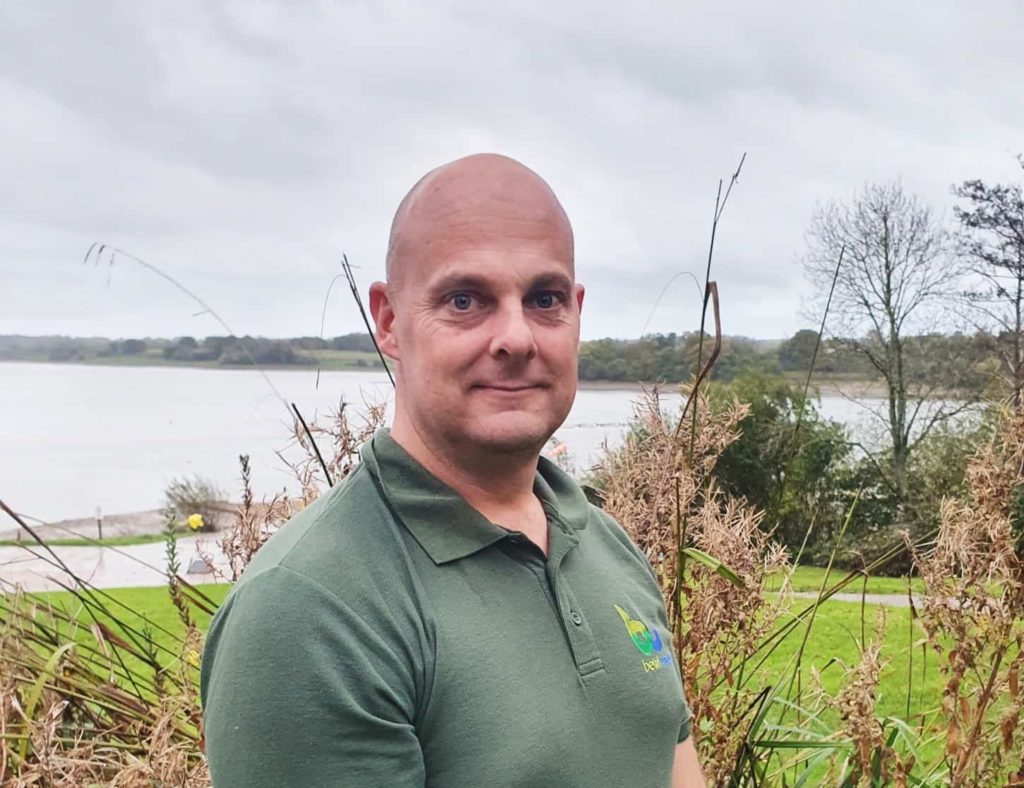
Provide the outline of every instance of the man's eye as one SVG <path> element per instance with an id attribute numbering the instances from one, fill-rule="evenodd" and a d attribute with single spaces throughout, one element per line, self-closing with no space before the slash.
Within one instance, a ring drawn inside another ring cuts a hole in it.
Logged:
<path id="1" fill-rule="evenodd" d="M 545 291 L 535 295 L 533 299 L 535 305 L 542 310 L 549 310 L 559 305 L 561 300 L 557 294 L 549 291 Z"/>
<path id="2" fill-rule="evenodd" d="M 473 301 L 472 297 L 468 294 L 464 293 L 456 293 L 451 297 L 450 302 L 455 309 L 461 311 L 465 311 L 471 308 Z"/>

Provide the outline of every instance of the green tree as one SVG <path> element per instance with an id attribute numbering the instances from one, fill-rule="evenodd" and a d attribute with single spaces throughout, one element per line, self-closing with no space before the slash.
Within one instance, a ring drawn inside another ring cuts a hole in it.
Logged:
<path id="1" fill-rule="evenodd" d="M 821 418 L 814 405 L 783 380 L 762 375 L 746 375 L 727 385 L 710 387 L 713 407 L 721 407 L 734 398 L 749 405 L 749 412 L 740 424 L 741 436 L 722 453 L 715 470 L 717 480 L 728 493 L 742 496 L 764 512 L 763 527 L 768 530 L 796 556 L 811 525 L 834 520 L 841 507 L 834 481 L 850 452 L 843 425 Z"/>
<path id="2" fill-rule="evenodd" d="M 121 355 L 131 356 L 142 355 L 147 351 L 148 345 L 144 340 L 136 339 L 125 339 L 120 344 L 119 351 Z"/>
<path id="3" fill-rule="evenodd" d="M 977 283 L 967 294 L 977 325 L 994 330 L 996 338 L 994 345 L 1000 365 L 997 375 L 1004 383 L 1015 406 L 1020 406 L 1024 400 L 1024 195 L 1020 184 L 986 184 L 979 180 L 969 180 L 954 188 L 954 194 L 963 202 L 953 209 L 961 225 L 960 242 L 962 251 L 968 260 Z"/>
<path id="4" fill-rule="evenodd" d="M 172 343 L 164 348 L 163 353 L 164 357 L 172 360 L 183 361 L 187 361 L 194 360 L 194 355 L 199 348 L 199 344 L 193 337 L 185 336 L 177 339 Z"/>
<path id="5" fill-rule="evenodd" d="M 846 568 L 859 568 L 865 566 L 894 546 L 901 537 L 894 532 L 893 525 L 898 522 L 915 544 L 930 539 L 939 523 L 940 508 L 944 499 L 959 496 L 964 492 L 966 464 L 983 440 L 991 437 L 994 423 L 993 414 L 987 414 L 981 419 L 970 418 L 942 423 L 916 446 L 907 469 L 906 486 L 901 498 L 894 488 L 890 474 L 877 457 L 861 453 L 839 466 L 829 480 L 837 506 L 832 518 L 821 521 L 822 529 L 808 554 L 810 562 L 821 565 L 828 561 L 834 547 L 837 565 Z M 913 569 L 911 557 L 904 552 L 879 569 L 882 574 L 904 575 Z M 855 498 L 857 502 L 841 542 L 839 538 L 850 506 Z"/>
<path id="6" fill-rule="evenodd" d="M 818 340 L 818 331 L 803 329 L 798 331 L 789 339 L 782 343 L 778 351 L 778 360 L 782 370 L 793 371 L 806 371 L 810 369 L 811 363 Z"/>

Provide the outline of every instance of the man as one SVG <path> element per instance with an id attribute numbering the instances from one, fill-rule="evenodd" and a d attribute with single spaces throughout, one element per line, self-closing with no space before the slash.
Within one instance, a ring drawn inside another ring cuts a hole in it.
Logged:
<path id="1" fill-rule="evenodd" d="M 644 558 L 612 520 L 588 503 L 578 485 L 538 454 L 569 412 L 575 395 L 582 287 L 575 282 L 572 228 L 547 183 L 519 163 L 497 155 L 478 155 L 452 162 L 426 175 L 403 200 L 392 225 L 385 283 L 373 283 L 369 298 L 378 343 L 397 370 L 394 421 L 363 448 L 361 465 L 341 484 L 285 525 L 255 558 L 212 622 L 203 666 L 206 751 L 216 788 L 240 786 L 703 786 L 658 587 Z"/>

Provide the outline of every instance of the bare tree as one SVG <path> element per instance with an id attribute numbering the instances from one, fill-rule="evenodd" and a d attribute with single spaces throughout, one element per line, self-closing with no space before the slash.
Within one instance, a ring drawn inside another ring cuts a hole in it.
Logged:
<path id="1" fill-rule="evenodd" d="M 1013 405 L 1019 408 L 1024 402 L 1024 195 L 1020 184 L 998 184 L 990 186 L 979 180 L 969 180 L 954 188 L 954 194 L 965 202 L 954 209 L 961 226 L 960 245 L 979 286 L 968 290 L 967 296 L 980 328 L 993 331 L 1000 364 L 999 376 L 1010 391 Z M 1018 160 L 1024 169 L 1024 156 Z"/>
<path id="2" fill-rule="evenodd" d="M 886 385 L 888 407 L 884 413 L 871 411 L 883 422 L 891 443 L 892 485 L 899 501 L 905 500 L 908 462 L 912 449 L 936 425 L 964 407 L 934 400 L 939 392 L 952 386 L 942 375 L 929 374 L 921 365 L 928 360 L 915 350 L 915 336 L 936 333 L 955 291 L 960 272 L 954 257 L 949 254 L 946 235 L 928 207 L 896 183 L 867 185 L 849 204 L 830 203 L 816 210 L 808 235 L 809 250 L 804 262 L 806 275 L 814 287 L 821 310 L 829 292 L 841 252 L 844 258 L 837 277 L 828 323 L 830 332 L 838 344 L 864 358 Z"/>

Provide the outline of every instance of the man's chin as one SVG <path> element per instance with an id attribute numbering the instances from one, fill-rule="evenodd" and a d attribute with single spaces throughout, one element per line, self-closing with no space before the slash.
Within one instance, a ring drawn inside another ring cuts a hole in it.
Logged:
<path id="1" fill-rule="evenodd" d="M 513 454 L 539 454 L 555 430 L 547 425 L 518 423 L 520 424 L 482 425 L 466 434 L 466 440 L 480 449 L 496 453 Z"/>

